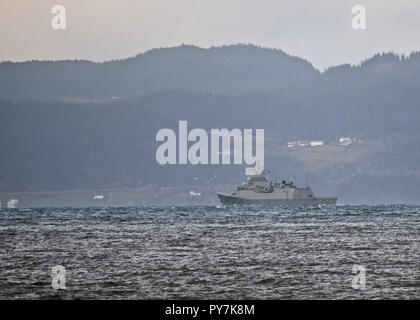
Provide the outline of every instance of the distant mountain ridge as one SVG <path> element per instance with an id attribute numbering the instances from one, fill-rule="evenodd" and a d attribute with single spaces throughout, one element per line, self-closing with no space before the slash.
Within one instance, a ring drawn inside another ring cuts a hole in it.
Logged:
<path id="1" fill-rule="evenodd" d="M 300 58 L 290 56 L 280 50 L 263 48 L 251 45 L 236 45 L 203 49 L 198 47 L 185 45 L 177 47 L 152 50 L 128 59 L 97 63 L 86 61 L 35 61 L 19 63 L 4 62 L 0 64 L 0 98 L 31 100 L 54 100 L 66 98 L 97 99 L 108 99 L 112 97 L 133 97 L 146 93 L 164 90 L 173 90 L 207 92 L 226 94 L 238 94 L 250 91 L 272 91 L 284 85 L 291 84 L 317 77 L 320 73 L 308 62 Z"/>
<path id="2" fill-rule="evenodd" d="M 240 44 L 206 49 L 188 45 L 183 45 L 178 47 L 154 49 L 130 58 L 99 63 L 82 60 L 10 62 L 0 62 L 0 99 L 23 100 L 104 101 L 112 99 L 131 98 L 154 92 L 165 91 L 207 92 L 213 94 L 240 94 L 252 92 L 272 92 L 296 96 L 298 91 L 319 95 L 344 90 L 350 90 L 368 86 L 379 82 L 396 81 L 418 87 L 420 74 L 420 52 L 414 52 L 407 56 L 390 53 L 377 54 L 355 66 L 347 64 L 331 67 L 322 73 L 316 69 L 306 60 L 286 54 L 281 50 Z"/>

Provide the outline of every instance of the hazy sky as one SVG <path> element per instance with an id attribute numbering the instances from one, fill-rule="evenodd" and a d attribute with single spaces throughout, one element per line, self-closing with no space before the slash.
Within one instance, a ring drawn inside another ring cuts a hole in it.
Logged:
<path id="1" fill-rule="evenodd" d="M 129 57 L 156 47 L 176 46 L 183 43 L 206 47 L 226 44 L 249 43 L 281 49 L 290 54 L 305 58 L 319 69 L 343 63 L 356 63 L 378 52 L 387 51 L 406 53 L 420 49 L 420 0 L 305 0 L 99 0 L 0 0 L 0 60 L 22 61 L 35 59 L 39 60 L 84 59 L 99 61 Z M 67 30 L 56 31 L 51 28 L 51 8 L 57 4 L 65 5 L 67 13 Z M 359 31 L 351 29 L 352 5 L 363 4 L 367 12 L 367 30 Z"/>

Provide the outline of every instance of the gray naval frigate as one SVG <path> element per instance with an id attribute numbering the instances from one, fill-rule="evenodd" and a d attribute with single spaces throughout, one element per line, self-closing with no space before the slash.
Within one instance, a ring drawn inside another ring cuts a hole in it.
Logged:
<path id="1" fill-rule="evenodd" d="M 335 205 L 337 201 L 337 197 L 316 197 L 310 187 L 297 187 L 293 181 L 269 182 L 266 177 L 267 170 L 261 170 L 261 171 L 253 175 L 248 176 L 247 181 L 237 186 L 236 190 L 230 194 L 216 193 L 222 203 L 226 205 L 240 204 L 247 205 L 260 205 L 283 206 L 306 206 L 329 205 Z"/>

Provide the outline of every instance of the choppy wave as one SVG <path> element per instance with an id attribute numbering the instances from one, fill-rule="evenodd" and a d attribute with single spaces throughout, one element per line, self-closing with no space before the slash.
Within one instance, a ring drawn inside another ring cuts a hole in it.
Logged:
<path id="1" fill-rule="evenodd" d="M 420 299 L 419 262 L 419 238 L 420 206 L 384 205 L 380 206 L 338 206 L 277 208 L 273 207 L 144 207 L 122 208 L 84 208 L 0 209 L 0 299 L 7 299 L 280 299 Z M 66 289 L 58 291 L 51 287 L 51 268 L 54 264 L 66 267 Z M 362 265 L 366 270 L 366 290 L 352 289 L 352 265 Z"/>

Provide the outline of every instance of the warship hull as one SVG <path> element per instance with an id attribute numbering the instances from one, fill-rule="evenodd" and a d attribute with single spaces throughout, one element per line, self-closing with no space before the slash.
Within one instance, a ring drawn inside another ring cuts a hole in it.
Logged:
<path id="1" fill-rule="evenodd" d="M 260 199 L 252 198 L 243 198 L 238 196 L 226 194 L 218 193 L 217 194 L 222 204 L 227 205 L 232 205 L 236 204 L 241 205 L 255 205 L 278 206 L 307 206 L 330 205 L 335 205 L 337 201 L 337 197 L 316 197 L 309 199 L 293 199 L 259 198 Z"/>

